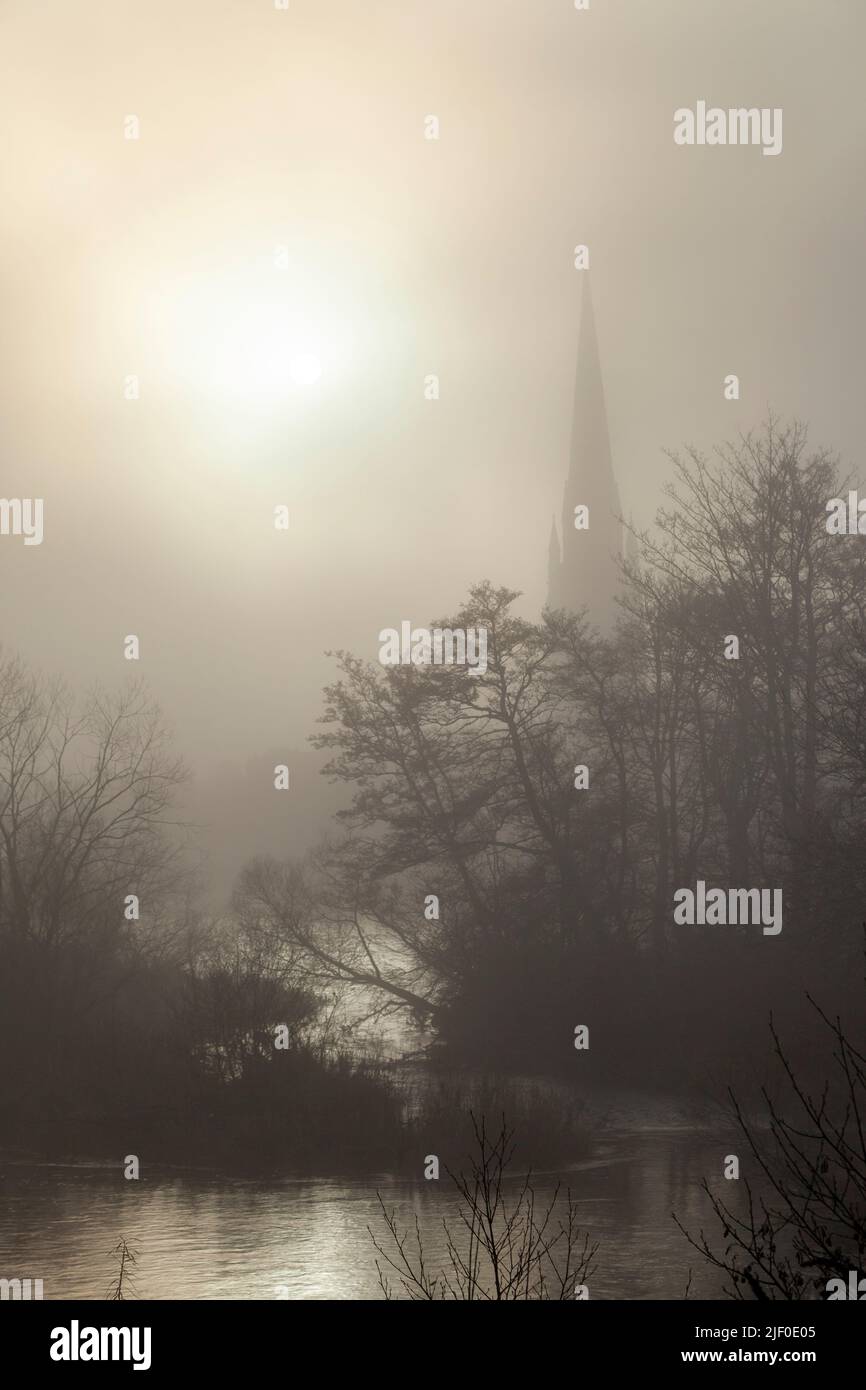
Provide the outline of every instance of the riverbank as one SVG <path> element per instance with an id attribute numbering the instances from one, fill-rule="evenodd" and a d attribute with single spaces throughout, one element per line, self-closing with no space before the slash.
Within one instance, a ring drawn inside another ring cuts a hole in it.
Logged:
<path id="1" fill-rule="evenodd" d="M 129 1155 L 144 1163 L 184 1166 L 245 1176 L 312 1176 L 392 1172 L 411 1177 L 422 1170 L 427 1155 L 436 1155 L 443 1166 L 458 1167 L 472 1147 L 472 1115 L 498 1126 L 503 1116 L 514 1135 L 514 1162 L 526 1169 L 571 1164 L 587 1154 L 590 1140 L 584 1118 L 587 1103 L 578 1090 L 545 1078 L 501 1077 L 414 1063 L 354 1067 L 328 1097 L 315 1096 L 310 1104 L 306 1092 L 256 1085 L 257 1078 L 232 1084 L 186 1106 L 134 1107 L 38 1117 L 35 1123 L 4 1136 L 5 1151 L 38 1162 L 113 1161 L 120 1166 Z"/>
<path id="2" fill-rule="evenodd" d="M 379 1231 L 380 1195 L 404 1229 L 419 1221 L 426 1255 L 433 1266 L 445 1258 L 443 1220 L 457 1221 L 457 1198 L 444 1172 L 439 1181 L 425 1181 L 420 1159 L 411 1178 L 391 1167 L 364 1176 L 248 1177 L 145 1161 L 138 1181 L 124 1180 L 119 1164 L 4 1162 L 0 1187 L 0 1250 L 5 1265 L 45 1280 L 45 1298 L 103 1298 L 115 1272 L 111 1252 L 123 1236 L 138 1254 L 133 1295 L 138 1298 L 219 1299 L 359 1299 L 380 1297 L 370 1230 Z M 540 1204 L 569 1187 L 576 1200 L 580 1224 L 600 1247 L 590 1298 L 682 1298 L 692 1270 L 691 1298 L 722 1297 L 719 1273 L 704 1266 L 672 1221 L 673 1210 L 690 1230 L 707 1224 L 708 1209 L 701 1182 L 722 1191 L 722 1156 L 730 1151 L 731 1133 L 702 1109 L 693 1115 L 678 1101 L 612 1092 L 587 1101 L 586 1152 L 559 1170 L 536 1167 L 533 1183 Z"/>

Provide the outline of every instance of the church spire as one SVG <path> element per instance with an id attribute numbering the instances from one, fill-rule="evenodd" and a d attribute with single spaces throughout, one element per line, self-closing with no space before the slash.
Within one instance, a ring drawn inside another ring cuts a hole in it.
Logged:
<path id="1" fill-rule="evenodd" d="M 550 583 L 549 605 L 577 610 L 588 607 L 590 620 L 605 627 L 616 613 L 614 601 L 620 582 L 618 563 L 622 555 L 621 503 L 612 465 L 605 402 L 588 274 L 584 274 L 576 376 L 573 401 L 569 467 L 562 508 L 562 555 L 557 584 Z M 588 527 L 575 529 L 575 508 L 588 508 Z"/>

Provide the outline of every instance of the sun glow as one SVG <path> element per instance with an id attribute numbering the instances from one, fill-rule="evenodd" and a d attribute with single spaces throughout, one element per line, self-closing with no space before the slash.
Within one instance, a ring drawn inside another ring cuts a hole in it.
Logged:
<path id="1" fill-rule="evenodd" d="M 321 360 L 315 353 L 303 352 L 293 357 L 290 362 L 289 369 L 292 381 L 297 385 L 302 386 L 311 385 L 320 379 L 322 372 Z"/>
<path id="2" fill-rule="evenodd" d="M 213 329 L 198 346 L 199 364 L 211 385 L 229 394 L 274 396 L 294 388 L 311 386 L 322 377 L 322 347 L 310 324 L 278 304 L 251 303 L 215 312 Z"/>
<path id="3" fill-rule="evenodd" d="M 164 321 L 166 326 L 164 366 L 169 374 L 205 392 L 275 404 L 288 395 L 314 392 L 343 372 L 350 353 L 350 332 L 346 323 L 334 318 L 332 313 L 317 313 L 311 308 L 302 311 L 285 299 L 247 297 L 241 294 L 226 295 L 215 286 L 212 294 L 202 287 L 181 291 L 166 300 Z"/>

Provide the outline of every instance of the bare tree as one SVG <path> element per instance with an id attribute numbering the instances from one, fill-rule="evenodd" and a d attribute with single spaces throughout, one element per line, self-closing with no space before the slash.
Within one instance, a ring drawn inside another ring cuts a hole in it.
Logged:
<path id="1" fill-rule="evenodd" d="M 0 664 L 0 931 L 14 939 L 35 941 L 50 947 L 114 936 L 124 896 L 131 892 L 151 898 L 178 880 L 177 852 L 164 832 L 177 824 L 169 812 L 175 791 L 185 775 L 181 761 L 171 755 L 159 712 L 138 683 L 112 697 L 96 690 L 78 707 L 61 685 L 41 680 L 16 660 Z"/>
<path id="2" fill-rule="evenodd" d="M 78 1082 L 93 1086 L 95 1071 L 116 1070 L 126 1008 L 136 1007 L 136 988 L 150 971 L 168 970 L 190 920 L 181 895 L 186 883 L 181 840 L 172 811 L 172 797 L 185 772 L 171 751 L 160 713 L 136 682 L 112 696 L 97 690 L 78 702 L 61 686 L 31 672 L 20 660 L 0 660 L 0 1101 L 19 1113 L 29 1110 L 49 1117 L 62 1115 Z M 125 913 L 129 894 L 138 898 L 147 925 L 128 922 Z"/>
<path id="3" fill-rule="evenodd" d="M 641 537 L 647 565 L 688 592 L 702 595 L 703 607 L 693 607 L 696 647 L 706 646 L 706 628 L 712 630 L 716 651 L 723 633 L 737 634 L 740 646 L 734 707 L 738 723 L 748 723 L 760 737 L 748 736 L 749 750 L 759 751 L 772 786 L 774 819 L 789 851 L 791 872 L 797 875 L 801 912 L 806 919 L 818 899 L 808 893 L 810 868 L 820 851 L 820 835 L 836 795 L 832 723 L 825 713 L 838 705 L 837 675 L 844 630 L 855 612 L 866 574 L 866 548 L 839 547 L 826 530 L 826 501 L 846 485 L 829 450 L 808 451 L 806 429 L 798 423 L 783 428 L 771 417 L 763 429 L 717 449 L 712 462 L 691 447 L 684 456 L 672 454 L 676 481 L 666 490 L 673 505 L 659 510 L 655 534 Z M 757 802 L 747 789 L 727 788 L 737 796 L 729 810 L 744 826 L 756 814 Z"/>
<path id="4" fill-rule="evenodd" d="M 568 1300 L 577 1298 L 591 1275 L 598 1246 L 578 1229 L 576 1204 L 567 1191 L 564 1220 L 558 1217 L 559 1185 L 545 1207 L 537 1206 L 530 1173 L 525 1176 L 514 1198 L 506 1196 L 507 1169 L 513 1155 L 512 1133 L 503 1119 L 496 1137 L 489 1137 L 483 1115 L 479 1123 L 472 1114 L 476 1151 L 468 1174 L 450 1175 L 461 1201 L 454 1230 L 444 1220 L 449 1268 L 434 1273 L 427 1268 L 417 1216 L 413 1238 L 399 1229 L 395 1213 L 389 1210 L 378 1193 L 388 1245 L 383 1246 L 369 1227 L 371 1239 L 384 1265 L 376 1259 L 380 1285 L 387 1300 L 396 1297 L 386 1270 L 392 1271 L 408 1300 L 511 1301 Z"/>
<path id="5" fill-rule="evenodd" d="M 790 1119 L 764 1088 L 762 1092 L 769 1120 L 769 1133 L 761 1133 L 745 1115 L 734 1093 L 730 1092 L 734 1115 L 764 1182 L 761 1196 L 744 1180 L 745 1212 L 740 1215 L 703 1185 L 726 1244 L 720 1251 L 702 1231 L 695 1238 L 674 1218 L 692 1245 L 714 1266 L 728 1275 L 728 1295 L 739 1300 L 799 1300 L 823 1296 L 829 1278 L 841 1278 L 846 1284 L 850 1270 L 862 1271 L 866 1262 L 866 1055 L 854 1045 L 838 1017 L 830 1018 L 810 996 L 809 1001 L 827 1032 L 832 1058 L 830 1073 L 817 1095 L 798 1079 L 771 1021 L 772 1046 L 786 1084 L 785 1097 L 792 1106 Z"/>
<path id="6" fill-rule="evenodd" d="M 118 1258 L 118 1268 L 116 1277 L 113 1281 L 107 1295 L 107 1301 L 126 1301 L 131 1297 L 135 1297 L 133 1271 L 137 1263 L 138 1253 L 130 1248 L 125 1238 L 122 1238 L 110 1253 Z"/>

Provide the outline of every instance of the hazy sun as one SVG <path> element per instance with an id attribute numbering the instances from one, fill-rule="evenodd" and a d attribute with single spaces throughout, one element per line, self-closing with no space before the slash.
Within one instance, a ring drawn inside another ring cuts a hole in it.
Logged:
<path id="1" fill-rule="evenodd" d="M 297 385 L 302 386 L 311 385 L 318 381 L 322 374 L 322 364 L 320 358 L 313 352 L 303 352 L 294 356 L 290 361 L 289 370 L 292 381 Z"/>
<path id="2" fill-rule="evenodd" d="M 212 383 L 221 390 L 245 394 L 278 393 L 291 387 L 305 387 L 314 384 L 322 376 L 322 362 L 318 344 L 310 340 L 310 326 L 278 304 L 249 303 L 215 309 L 220 323 L 210 343 L 204 350 L 205 361 L 209 361 Z"/>
<path id="3" fill-rule="evenodd" d="M 239 294 L 229 295 L 197 286 L 194 292 L 181 292 L 165 305 L 165 366 L 174 377 L 181 377 L 201 391 L 256 400 L 263 406 L 276 405 L 285 394 L 306 391 L 332 376 L 335 368 L 345 363 L 348 345 L 346 327 L 279 299 L 264 300 Z"/>

